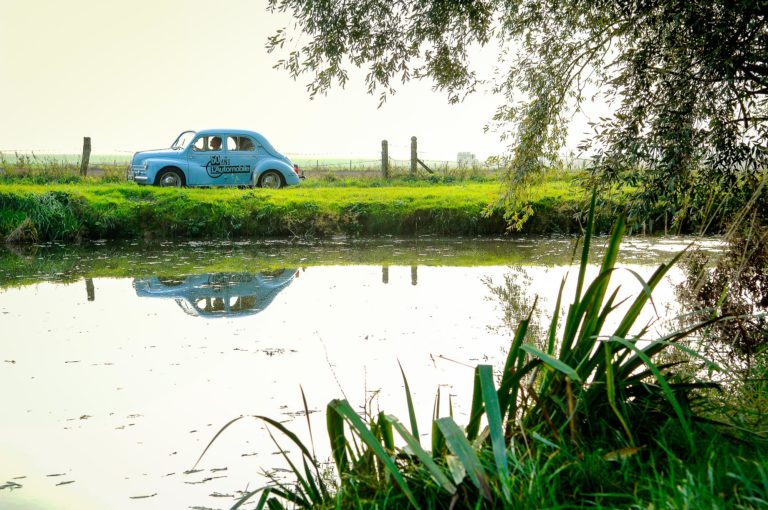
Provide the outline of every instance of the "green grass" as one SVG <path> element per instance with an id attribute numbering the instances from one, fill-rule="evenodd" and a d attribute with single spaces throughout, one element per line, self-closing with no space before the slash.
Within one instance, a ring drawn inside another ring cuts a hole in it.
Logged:
<path id="1" fill-rule="evenodd" d="M 75 184 L 54 184 L 0 183 L 0 237 L 7 237 L 28 218 L 31 222 L 29 237 L 39 241 L 117 238 L 191 238 L 318 237 L 337 235 L 428 234 L 451 235 L 501 235 L 507 231 L 501 212 L 487 208 L 500 193 L 500 183 L 464 181 L 447 184 L 401 181 L 384 184 L 375 182 L 368 186 L 356 185 L 340 187 L 299 186 L 276 191 L 260 189 L 166 189 L 139 186 L 131 183 L 103 183 L 88 181 Z M 582 206 L 584 194 L 574 177 L 554 176 L 530 192 L 530 203 L 536 213 L 523 229 L 523 233 L 562 233 L 577 232 L 583 217 Z M 605 203 L 601 221 L 604 228 L 615 204 Z"/>
<path id="2" fill-rule="evenodd" d="M 254 501 L 257 508 L 563 508 L 605 507 L 622 508 L 761 508 L 768 505 L 767 430 L 745 430 L 730 422 L 724 412 L 712 412 L 716 402 L 706 396 L 717 384 L 706 377 L 722 370 L 685 345 L 685 340 L 707 324 L 697 324 L 659 338 L 648 338 L 648 325 L 636 324 L 642 308 L 650 301 L 653 290 L 681 254 L 662 264 L 647 281 L 637 276 L 643 287 L 612 329 L 605 331 L 607 320 L 619 305 L 618 291 L 608 292 L 625 226 L 623 218 L 617 220 L 598 275 L 589 282 L 585 277 L 594 229 L 595 200 L 593 196 L 585 233 L 574 298 L 561 316 L 562 286 L 547 334 L 533 339 L 528 330 L 529 318 L 520 322 L 508 352 L 503 371 L 495 377 L 491 365 L 477 365 L 472 383 L 474 389 L 467 424 L 460 427 L 450 409 L 441 413 L 439 389 L 433 410 L 431 436 L 419 434 L 415 409 L 405 371 L 401 368 L 410 428 L 396 417 L 367 408 L 361 415 L 345 400 L 331 400 L 326 409 L 327 434 L 336 476 L 323 475 L 323 464 L 293 432 L 269 417 L 255 416 L 293 445 L 288 449 L 275 441 L 293 479 L 273 475 L 269 484 L 245 494 L 232 508 Z M 704 369 L 691 374 L 678 363 L 663 362 L 666 351 L 680 351 Z M 224 425 L 201 454 L 201 460 L 212 443 L 242 416 Z M 305 412 L 309 415 L 307 400 L 302 391 Z"/>

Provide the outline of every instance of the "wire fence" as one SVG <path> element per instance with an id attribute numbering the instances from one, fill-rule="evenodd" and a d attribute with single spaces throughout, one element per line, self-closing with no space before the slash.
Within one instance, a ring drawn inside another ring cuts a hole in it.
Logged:
<path id="1" fill-rule="evenodd" d="M 321 178 L 327 176 L 346 178 L 360 177 L 377 178 L 384 177 L 381 157 L 343 157 L 321 154 L 288 153 L 291 160 L 299 166 L 307 178 Z M 29 152 L 10 150 L 0 150 L 0 167 L 6 172 L 13 169 L 59 170 L 66 166 L 79 165 L 81 154 L 62 154 Z M 472 158 L 462 160 L 428 159 L 429 152 L 420 152 L 419 159 L 434 174 L 441 176 L 465 177 L 470 176 L 495 176 L 503 172 L 506 166 L 501 162 L 490 163 Z M 90 159 L 90 169 L 98 172 L 104 168 L 126 167 L 130 162 L 131 154 L 91 154 Z M 387 174 L 391 178 L 411 175 L 411 158 L 399 158 L 389 156 Z M 574 160 L 564 163 L 565 168 L 578 169 L 583 168 L 590 160 Z M 416 175 L 424 177 L 428 173 L 421 165 L 417 165 Z"/>
<path id="2" fill-rule="evenodd" d="M 11 150 L 4 149 L 0 151 L 0 163 L 8 165 L 31 166 L 50 166 L 79 165 L 82 155 L 80 154 L 48 153 L 44 152 Z M 129 165 L 133 153 L 128 154 L 123 153 L 121 154 L 90 154 L 90 164 L 114 165 Z"/>
<path id="3" fill-rule="evenodd" d="M 325 159 L 318 158 L 294 157 L 290 158 L 306 172 L 314 174 L 342 174 L 346 175 L 361 174 L 382 176 L 383 174 L 381 158 L 373 159 L 349 159 L 343 160 L 339 158 Z M 422 160 L 426 166 L 435 173 L 444 174 L 457 170 L 472 171 L 484 174 L 493 174 L 502 170 L 502 166 L 498 164 L 491 165 L 474 160 L 468 164 L 456 161 L 446 160 L 430 160 Z M 401 159 L 388 157 L 388 174 L 393 175 L 410 174 L 411 159 Z M 422 174 L 426 171 L 420 165 L 417 169 L 417 173 Z"/>

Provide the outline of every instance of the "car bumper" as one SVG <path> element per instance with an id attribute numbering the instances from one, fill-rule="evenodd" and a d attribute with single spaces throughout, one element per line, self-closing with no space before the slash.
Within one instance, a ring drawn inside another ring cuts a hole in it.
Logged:
<path id="1" fill-rule="evenodd" d="M 142 165 L 132 165 L 128 170 L 126 175 L 128 181 L 133 181 L 139 184 L 148 184 L 148 176 L 146 172 L 146 168 Z"/>

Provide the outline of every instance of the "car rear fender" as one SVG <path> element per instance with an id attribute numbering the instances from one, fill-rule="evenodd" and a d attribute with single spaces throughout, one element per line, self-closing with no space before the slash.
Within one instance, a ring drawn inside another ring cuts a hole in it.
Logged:
<path id="1" fill-rule="evenodd" d="M 258 183 L 259 176 L 269 170 L 275 170 L 281 173 L 284 179 L 285 183 L 289 185 L 294 184 L 298 184 L 300 180 L 294 171 L 292 166 L 280 160 L 274 159 L 269 159 L 258 163 L 252 175 L 252 183 Z"/>

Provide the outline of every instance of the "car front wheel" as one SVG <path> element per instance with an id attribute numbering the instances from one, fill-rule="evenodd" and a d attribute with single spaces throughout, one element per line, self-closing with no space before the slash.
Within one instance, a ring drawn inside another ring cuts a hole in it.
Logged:
<path id="1" fill-rule="evenodd" d="M 184 180 L 182 175 L 177 171 L 172 169 L 168 169 L 161 172 L 157 179 L 157 185 L 164 187 L 182 187 L 184 184 Z"/>
<path id="2" fill-rule="evenodd" d="M 268 170 L 261 175 L 259 179 L 259 186 L 263 188 L 278 189 L 283 186 L 283 179 L 280 173 L 276 171 L 272 170 Z"/>

